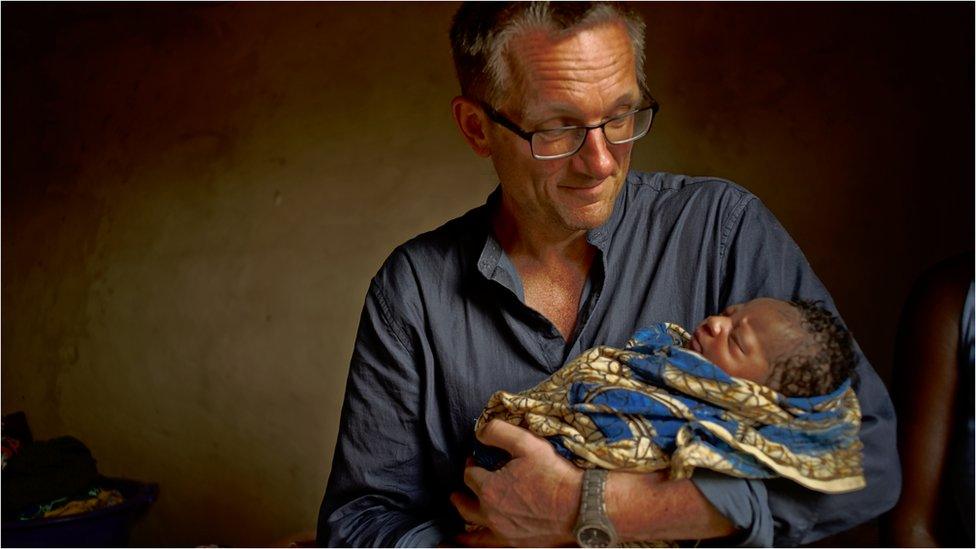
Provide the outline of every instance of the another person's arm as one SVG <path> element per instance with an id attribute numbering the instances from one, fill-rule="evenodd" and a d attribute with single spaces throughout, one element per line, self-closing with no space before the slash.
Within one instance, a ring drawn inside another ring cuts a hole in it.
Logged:
<path id="1" fill-rule="evenodd" d="M 894 381 L 896 404 L 899 414 L 899 448 L 904 474 L 904 484 L 901 499 L 885 522 L 884 533 L 893 546 L 940 546 L 937 515 L 947 462 L 950 438 L 953 433 L 959 371 L 960 318 L 972 274 L 972 265 L 970 256 L 954 265 L 949 265 L 930 273 L 919 282 L 906 304 L 901 320 L 896 345 Z"/>

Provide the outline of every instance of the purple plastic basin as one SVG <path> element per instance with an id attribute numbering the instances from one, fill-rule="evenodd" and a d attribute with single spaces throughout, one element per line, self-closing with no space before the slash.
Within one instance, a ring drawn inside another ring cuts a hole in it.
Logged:
<path id="1" fill-rule="evenodd" d="M 99 487 L 118 490 L 124 498 L 123 503 L 74 516 L 3 522 L 0 543 L 4 547 L 124 547 L 128 545 L 131 527 L 135 520 L 157 499 L 158 485 L 154 483 L 144 483 L 128 479 L 103 477 L 99 482 Z"/>

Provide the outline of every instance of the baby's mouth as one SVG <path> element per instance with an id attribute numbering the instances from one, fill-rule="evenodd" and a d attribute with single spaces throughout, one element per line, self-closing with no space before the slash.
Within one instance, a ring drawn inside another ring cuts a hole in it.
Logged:
<path id="1" fill-rule="evenodd" d="M 702 353 L 702 347 L 698 339 L 697 331 L 693 334 L 689 344 L 689 348 L 694 351 L 700 354 Z"/>

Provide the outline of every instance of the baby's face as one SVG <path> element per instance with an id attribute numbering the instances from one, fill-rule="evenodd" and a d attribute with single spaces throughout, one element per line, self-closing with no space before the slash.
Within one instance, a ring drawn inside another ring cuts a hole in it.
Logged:
<path id="1" fill-rule="evenodd" d="M 760 298 L 741 304 L 730 306 L 719 315 L 706 318 L 694 331 L 689 347 L 731 375 L 765 384 L 771 371 L 771 365 L 781 358 L 797 351 L 804 339 L 800 323 L 800 314 L 788 302 L 767 298 Z"/>

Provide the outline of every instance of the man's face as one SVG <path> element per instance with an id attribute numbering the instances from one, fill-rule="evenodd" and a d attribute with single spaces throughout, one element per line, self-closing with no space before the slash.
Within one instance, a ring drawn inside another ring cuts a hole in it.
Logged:
<path id="1" fill-rule="evenodd" d="M 785 302 L 767 298 L 760 298 L 745 303 L 728 307 L 722 314 L 706 318 L 694 331 L 689 347 L 731 375 L 761 383 L 767 383 L 772 364 L 783 358 L 799 352 L 805 339 L 800 323 L 800 314 L 794 307 Z"/>
<path id="2" fill-rule="evenodd" d="M 540 31 L 531 31 L 513 39 L 509 61 L 511 94 L 499 110 L 527 131 L 596 124 L 638 107 L 641 100 L 630 41 L 624 26 L 618 23 L 608 23 L 588 28 L 557 40 Z M 580 152 L 571 157 L 555 160 L 537 160 L 532 156 L 529 143 L 498 125 L 491 125 L 489 132 L 492 159 L 501 181 L 504 208 L 529 230 L 570 232 L 595 228 L 608 219 L 629 167 L 632 144 L 612 145 L 606 141 L 601 130 L 590 130 Z"/>

